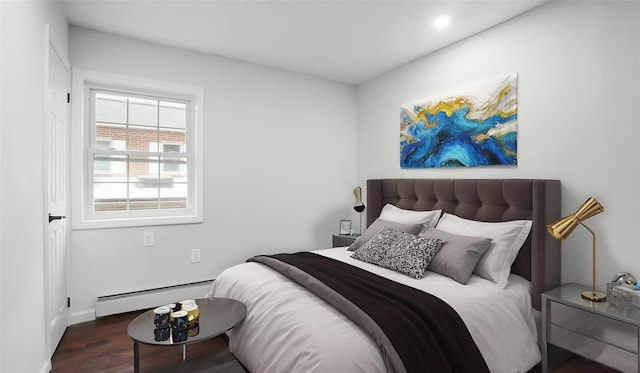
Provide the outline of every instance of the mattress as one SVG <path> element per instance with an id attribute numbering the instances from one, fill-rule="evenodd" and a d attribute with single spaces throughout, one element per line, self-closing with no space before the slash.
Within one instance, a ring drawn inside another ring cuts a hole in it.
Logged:
<path id="1" fill-rule="evenodd" d="M 384 362 L 373 340 L 346 317 L 305 289 L 282 275 L 259 263 L 243 263 L 225 270 L 214 282 L 208 296 L 232 298 L 243 302 L 247 307 L 247 316 L 243 322 L 228 332 L 230 350 L 251 372 L 386 372 Z M 529 281 L 511 273 L 506 289 L 499 289 L 490 281 L 473 275 L 465 286 L 449 278 L 427 271 L 423 279 L 416 280 L 403 274 L 353 259 L 345 247 L 313 251 L 314 252 L 358 267 L 389 279 L 430 293 L 444 300 L 458 312 L 492 372 L 500 373 L 528 372 L 540 359 L 534 313 L 532 307 Z"/>

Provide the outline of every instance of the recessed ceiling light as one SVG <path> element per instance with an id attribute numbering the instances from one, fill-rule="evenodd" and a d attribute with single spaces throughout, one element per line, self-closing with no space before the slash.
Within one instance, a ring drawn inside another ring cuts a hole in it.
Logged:
<path id="1" fill-rule="evenodd" d="M 435 28 L 440 30 L 445 28 L 450 24 L 451 18 L 449 15 L 441 15 L 435 19 L 434 24 L 433 24 Z"/>

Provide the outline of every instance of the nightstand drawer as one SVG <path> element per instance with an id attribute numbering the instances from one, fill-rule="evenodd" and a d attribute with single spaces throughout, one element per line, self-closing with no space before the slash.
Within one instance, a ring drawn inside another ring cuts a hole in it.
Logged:
<path id="1" fill-rule="evenodd" d="M 550 339 L 552 343 L 554 338 L 553 327 L 555 325 L 588 338 L 605 343 L 636 354 L 638 353 L 638 339 L 639 335 L 637 326 L 616 320 L 586 311 L 555 302 L 551 302 L 549 320 L 552 325 L 552 329 Z M 637 355 L 636 357 L 636 366 L 637 364 Z"/>
<path id="2" fill-rule="evenodd" d="M 549 343 L 578 354 L 589 359 L 600 362 L 623 372 L 638 372 L 638 355 L 632 353 L 608 344 L 562 328 L 555 325 L 551 325 L 550 330 Z"/>
<path id="3" fill-rule="evenodd" d="M 351 235 L 335 235 L 334 233 L 332 243 L 333 248 L 334 247 L 343 247 L 350 246 L 357 238 L 357 236 Z"/>

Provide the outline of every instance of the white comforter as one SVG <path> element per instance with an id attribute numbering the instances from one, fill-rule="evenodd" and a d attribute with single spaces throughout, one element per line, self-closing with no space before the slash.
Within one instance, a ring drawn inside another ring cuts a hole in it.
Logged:
<path id="1" fill-rule="evenodd" d="M 373 373 L 386 371 L 382 358 L 373 341 L 343 315 L 303 288 L 262 264 L 251 262 L 237 265 L 226 270 L 216 279 L 208 295 L 212 297 L 225 297 L 242 301 L 248 308 L 247 316 L 243 322 L 228 332 L 230 348 L 236 357 L 252 372 L 306 372 L 360 372 Z M 540 359 L 534 316 L 530 298 L 529 282 L 518 276 L 511 274 L 507 288 L 502 291 L 488 281 L 474 275 L 465 286 L 445 277 L 428 271 L 423 279 L 417 280 L 396 272 L 350 258 L 351 253 L 344 248 L 334 248 L 315 252 L 350 264 L 435 295 L 449 303 L 460 314 L 492 373 L 528 372 Z"/>

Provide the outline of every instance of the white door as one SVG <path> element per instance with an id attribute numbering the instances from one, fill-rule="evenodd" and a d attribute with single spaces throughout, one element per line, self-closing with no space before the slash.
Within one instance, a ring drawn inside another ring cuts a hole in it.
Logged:
<path id="1" fill-rule="evenodd" d="M 69 123 L 70 112 L 68 100 L 70 85 L 70 66 L 66 57 L 61 53 L 47 27 L 46 36 L 48 38 L 46 70 L 45 76 L 47 88 L 45 94 L 45 131 L 44 146 L 45 168 L 45 212 L 46 237 L 44 245 L 45 253 L 45 278 L 46 336 L 51 357 L 68 325 L 67 278 L 67 243 L 68 229 L 66 215 L 67 216 Z"/>

